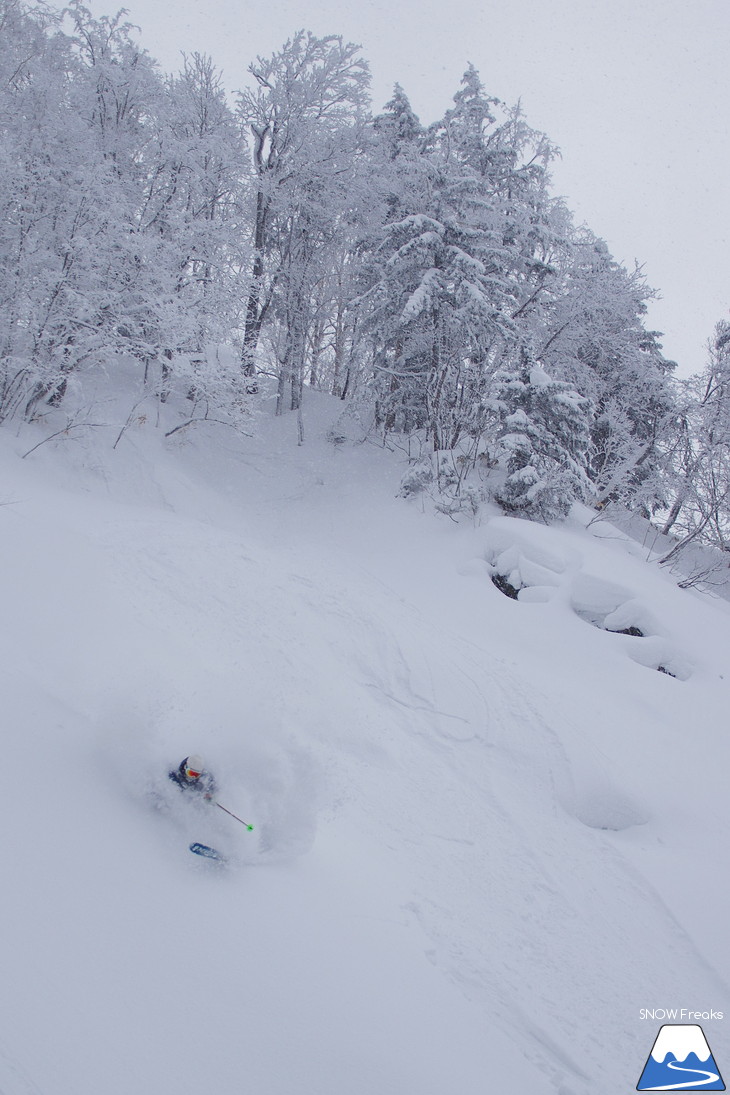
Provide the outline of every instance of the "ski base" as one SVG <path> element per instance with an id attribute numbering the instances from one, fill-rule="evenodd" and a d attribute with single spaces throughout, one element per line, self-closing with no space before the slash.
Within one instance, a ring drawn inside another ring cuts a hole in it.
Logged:
<path id="1" fill-rule="evenodd" d="M 215 849 L 202 843 L 194 842 L 189 845 L 189 850 L 195 854 L 211 860 L 218 863 L 223 864 L 227 862 L 225 857 Z"/>

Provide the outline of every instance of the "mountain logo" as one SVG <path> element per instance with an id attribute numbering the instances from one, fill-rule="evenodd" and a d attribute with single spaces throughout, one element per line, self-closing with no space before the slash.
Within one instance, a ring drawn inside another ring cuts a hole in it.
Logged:
<path id="1" fill-rule="evenodd" d="M 725 1086 L 702 1028 L 697 1025 L 666 1024 L 661 1027 L 653 1046 L 636 1089 L 638 1091 L 726 1091 Z"/>

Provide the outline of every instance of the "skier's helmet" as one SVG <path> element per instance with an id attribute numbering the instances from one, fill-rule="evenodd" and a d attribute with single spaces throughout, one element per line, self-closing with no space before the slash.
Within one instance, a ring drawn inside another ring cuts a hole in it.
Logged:
<path id="1" fill-rule="evenodd" d="M 204 766 L 202 758 L 198 755 L 192 755 L 187 758 L 185 764 L 185 774 L 188 779 L 198 779 L 202 773 Z"/>

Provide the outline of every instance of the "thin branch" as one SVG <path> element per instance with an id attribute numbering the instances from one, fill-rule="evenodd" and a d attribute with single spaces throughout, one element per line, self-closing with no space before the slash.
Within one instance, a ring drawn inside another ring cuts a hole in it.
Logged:
<path id="1" fill-rule="evenodd" d="M 112 428 L 114 424 L 106 423 L 88 423 L 87 422 L 68 425 L 62 429 L 55 432 L 39 442 L 22 455 L 21 459 L 24 459 L 46 443 L 57 437 L 69 434 L 71 430 L 82 428 Z"/>
<path id="2" fill-rule="evenodd" d="M 165 433 L 166 438 L 171 436 L 180 430 L 184 429 L 192 425 L 200 423 L 205 423 L 218 424 L 233 429 L 242 436 L 247 437 L 252 437 L 253 435 L 241 430 L 232 423 L 205 416 L 200 417 L 193 417 L 170 430 Z"/>

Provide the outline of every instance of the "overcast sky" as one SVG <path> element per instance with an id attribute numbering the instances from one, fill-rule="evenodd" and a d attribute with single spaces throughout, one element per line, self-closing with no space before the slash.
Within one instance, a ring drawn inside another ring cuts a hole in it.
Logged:
<path id="1" fill-rule="evenodd" d="M 730 264 L 728 260 L 728 130 L 730 115 L 730 0 L 359 0 L 126 0 L 130 19 L 142 27 L 142 43 L 167 71 L 178 69 L 181 52 L 208 52 L 224 73 L 226 87 L 233 90 L 248 84 L 247 67 L 257 54 L 269 55 L 300 27 L 319 35 L 338 34 L 361 45 L 372 69 L 374 108 L 380 109 L 399 81 L 424 124 L 437 119 L 447 108 L 469 61 L 478 68 L 487 92 L 511 104 L 521 99 L 529 125 L 544 131 L 561 150 L 563 158 L 553 166 L 554 192 L 564 195 L 574 215 L 607 241 L 615 257 L 631 268 L 636 259 L 663 299 L 650 307 L 649 325 L 664 332 L 664 354 L 678 361 L 683 376 L 700 370 L 706 361 L 706 342 L 717 320 L 730 317 Z M 96 15 L 116 12 L 114 0 L 86 0 Z"/>

